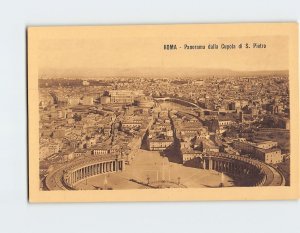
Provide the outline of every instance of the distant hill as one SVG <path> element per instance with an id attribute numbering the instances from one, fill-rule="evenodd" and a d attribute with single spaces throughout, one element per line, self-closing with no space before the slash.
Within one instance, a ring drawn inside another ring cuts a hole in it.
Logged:
<path id="1" fill-rule="evenodd" d="M 271 75 L 288 76 L 288 70 L 261 71 L 236 71 L 228 69 L 203 69 L 190 67 L 178 68 L 160 68 L 134 68 L 122 69 L 118 68 L 84 69 L 79 69 L 81 68 L 63 70 L 57 69 L 46 69 L 40 70 L 39 74 L 40 78 L 51 78 L 90 79 L 96 79 L 100 78 L 102 79 L 114 77 L 121 77 L 128 78 L 132 77 L 155 78 L 193 78 L 219 76 L 233 76 L 231 77 L 244 76 L 250 77 L 253 76 L 267 76 Z"/>

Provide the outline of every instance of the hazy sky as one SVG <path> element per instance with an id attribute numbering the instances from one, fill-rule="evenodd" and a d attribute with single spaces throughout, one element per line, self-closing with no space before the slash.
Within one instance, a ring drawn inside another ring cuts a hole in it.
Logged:
<path id="1" fill-rule="evenodd" d="M 154 34 L 148 33 L 106 33 L 85 36 L 81 34 L 73 34 L 59 38 L 55 37 L 40 40 L 39 47 L 39 66 L 40 70 L 56 69 L 63 70 L 81 69 L 85 70 L 93 70 L 97 69 L 102 70 L 102 75 L 110 75 L 113 69 L 118 69 L 167 68 L 192 68 L 215 69 L 248 70 L 284 70 L 288 69 L 288 38 L 281 36 L 249 37 L 209 37 L 202 35 L 198 36 L 169 34 L 162 32 Z M 263 49 L 246 48 L 238 49 L 238 45 L 242 43 L 244 46 L 247 42 L 251 47 L 253 43 L 262 43 L 266 44 L 267 48 Z M 184 50 L 184 44 L 191 45 L 206 45 L 206 50 Z M 177 50 L 173 51 L 163 50 L 164 44 L 177 44 Z M 221 44 L 235 44 L 237 48 L 231 50 L 221 49 Z M 207 49 L 207 44 L 215 44 L 219 45 L 219 50 Z"/>

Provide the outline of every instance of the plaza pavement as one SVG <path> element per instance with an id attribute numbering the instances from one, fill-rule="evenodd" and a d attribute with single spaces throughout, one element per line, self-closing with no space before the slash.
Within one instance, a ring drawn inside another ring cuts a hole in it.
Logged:
<path id="1" fill-rule="evenodd" d="M 204 170 L 197 168 L 186 167 L 181 164 L 170 162 L 167 157 L 162 157 L 158 151 L 148 151 L 140 149 L 131 164 L 126 166 L 124 171 L 115 173 L 105 174 L 89 178 L 80 182 L 76 185 L 76 189 L 96 189 L 105 187 L 114 189 L 135 189 L 148 188 L 145 184 L 155 182 L 164 180 L 178 183 L 179 180 L 180 183 L 188 188 L 215 187 L 219 187 L 221 180 L 221 174 L 217 172 L 213 171 Z M 224 186 L 232 186 L 233 184 L 231 178 L 223 174 L 223 182 Z"/>

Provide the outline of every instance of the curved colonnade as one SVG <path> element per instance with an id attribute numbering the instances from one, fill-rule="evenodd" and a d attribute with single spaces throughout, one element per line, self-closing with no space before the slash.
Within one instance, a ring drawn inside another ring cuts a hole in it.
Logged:
<path id="1" fill-rule="evenodd" d="M 90 177 L 100 175 L 98 174 L 103 174 L 117 172 L 125 170 L 125 163 L 124 159 L 121 159 L 116 156 L 105 156 L 97 157 L 93 156 L 88 158 L 86 157 L 82 159 L 75 160 L 70 163 L 66 165 L 61 166 L 46 176 L 45 183 L 44 183 L 47 190 L 55 190 L 74 189 L 74 187 L 77 183 Z"/>
<path id="2" fill-rule="evenodd" d="M 257 160 L 255 160 L 238 156 L 219 153 L 210 154 L 203 157 L 200 163 L 200 168 L 208 170 L 213 170 L 225 173 L 235 177 L 239 177 L 243 183 L 236 185 L 239 186 L 280 186 L 285 184 L 284 178 L 277 170 L 270 166 Z M 60 166 L 49 174 L 44 181 L 45 186 L 47 190 L 64 190 L 66 189 L 73 190 L 75 185 L 79 182 L 88 178 L 102 174 L 118 172 L 125 170 L 125 161 L 115 156 L 97 157 L 96 156 L 75 160 L 68 164 Z"/>
<path id="3" fill-rule="evenodd" d="M 285 185 L 285 181 L 283 176 L 274 168 L 260 161 L 242 157 L 238 156 L 219 153 L 215 153 L 203 157 L 203 158 L 200 164 L 200 168 L 208 170 L 213 170 L 229 174 L 235 177 L 243 177 L 242 181 L 244 182 L 237 186 L 281 186 Z"/>

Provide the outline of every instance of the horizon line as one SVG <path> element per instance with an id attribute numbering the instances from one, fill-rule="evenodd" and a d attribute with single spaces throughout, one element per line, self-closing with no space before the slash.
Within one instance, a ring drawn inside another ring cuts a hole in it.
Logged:
<path id="1" fill-rule="evenodd" d="M 89 76 L 91 78 L 116 78 L 121 77 L 126 78 L 135 77 L 152 78 L 159 78 L 165 76 L 169 76 L 169 78 L 178 78 L 184 75 L 187 77 L 206 76 L 218 76 L 223 75 L 219 73 L 213 74 L 214 70 L 218 72 L 224 71 L 224 76 L 233 75 L 242 75 L 240 73 L 249 73 L 250 76 L 254 73 L 285 73 L 289 74 L 289 69 L 282 69 L 274 70 L 276 69 L 268 70 L 235 70 L 227 68 L 202 68 L 186 67 L 180 68 L 174 67 L 156 68 L 159 69 L 163 69 L 176 70 L 181 69 L 184 71 L 187 69 L 196 69 L 200 71 L 204 71 L 204 74 L 198 74 L 194 72 L 185 74 L 180 73 L 176 75 L 168 73 L 160 72 L 155 73 L 155 71 L 151 75 L 149 71 L 141 72 L 132 72 L 136 74 L 103 74 L 93 71 L 97 68 L 90 68 L 85 71 L 81 68 L 73 69 L 46 68 L 48 72 L 43 71 L 39 72 L 38 79 L 45 79 L 49 78 L 58 79 L 53 77 L 41 77 L 44 76 L 49 76 L 47 75 L 56 76 L 73 76 L 74 79 L 78 78 L 88 78 L 85 76 Z M 116 70 L 126 70 L 126 73 L 130 72 L 130 70 L 143 69 L 141 68 L 98 68 L 100 70 L 102 69 L 105 70 L 109 69 Z M 76 74 L 72 74 L 72 70 L 76 70 L 74 72 L 81 70 L 81 72 Z M 56 74 L 51 72 L 50 70 L 59 71 L 60 74 Z M 145 69 L 156 69 L 151 67 Z M 72 77 L 60 77 L 63 78 L 72 78 Z M 244 75 L 248 74 L 243 74 Z"/>

